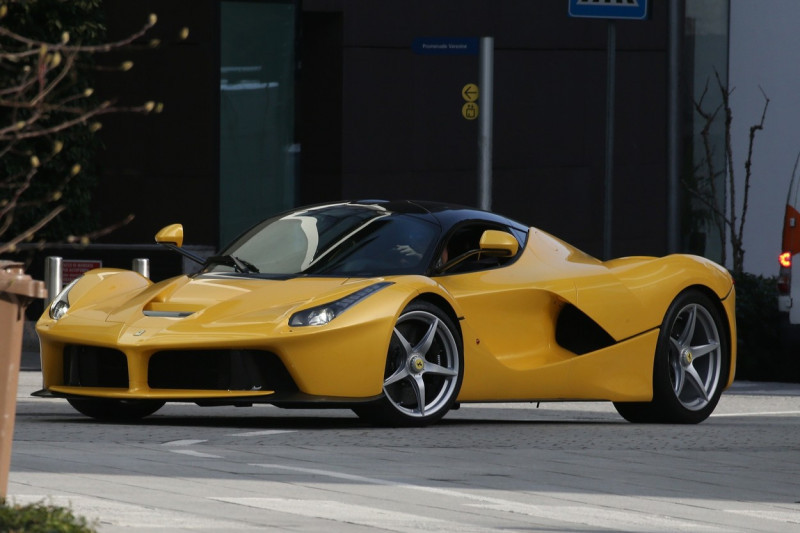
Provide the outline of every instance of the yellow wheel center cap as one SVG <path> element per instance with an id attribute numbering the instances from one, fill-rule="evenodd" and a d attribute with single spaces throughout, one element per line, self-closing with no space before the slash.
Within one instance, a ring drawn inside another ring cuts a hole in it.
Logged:
<path id="1" fill-rule="evenodd" d="M 410 361 L 409 365 L 412 372 L 419 373 L 424 369 L 425 363 L 423 358 L 419 356 L 413 356 Z"/>
<path id="2" fill-rule="evenodd" d="M 693 356 L 692 352 L 688 349 L 684 349 L 681 354 L 681 362 L 684 367 L 687 367 L 691 365 L 693 361 Z"/>

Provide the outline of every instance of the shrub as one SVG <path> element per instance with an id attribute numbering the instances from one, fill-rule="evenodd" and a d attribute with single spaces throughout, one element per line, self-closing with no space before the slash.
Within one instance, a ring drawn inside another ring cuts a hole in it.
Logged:
<path id="1" fill-rule="evenodd" d="M 95 533 L 94 525 L 89 523 L 85 518 L 74 516 L 71 510 L 62 507 L 40 503 L 25 505 L 10 505 L 6 502 L 4 503 L 0 499 L 0 531 L 11 533 Z"/>
<path id="2" fill-rule="evenodd" d="M 735 276 L 736 292 L 736 312 L 738 335 L 738 357 L 736 378 L 757 381 L 791 381 L 796 378 L 796 373 L 791 370 L 791 359 L 786 357 L 781 342 L 779 331 L 780 317 L 777 306 L 777 278 L 743 273 Z"/>

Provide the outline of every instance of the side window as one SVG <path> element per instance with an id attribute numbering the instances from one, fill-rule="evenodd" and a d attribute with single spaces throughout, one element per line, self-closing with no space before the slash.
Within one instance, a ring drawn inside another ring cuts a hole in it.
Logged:
<path id="1" fill-rule="evenodd" d="M 511 232 L 508 228 L 484 224 L 471 224 L 458 227 L 447 239 L 439 260 L 439 268 L 443 269 L 443 274 L 454 274 L 484 270 L 500 267 L 514 260 L 514 257 L 501 257 L 480 253 L 480 240 L 485 230 L 501 230 L 509 233 L 519 240 L 518 236 Z"/>

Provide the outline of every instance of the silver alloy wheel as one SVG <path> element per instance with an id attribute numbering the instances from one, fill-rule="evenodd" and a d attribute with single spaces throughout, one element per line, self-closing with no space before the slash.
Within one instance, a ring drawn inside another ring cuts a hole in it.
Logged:
<path id="1" fill-rule="evenodd" d="M 669 361 L 671 385 L 676 398 L 688 410 L 697 411 L 706 407 L 714 396 L 719 385 L 722 362 L 722 350 L 719 332 L 713 317 L 705 307 L 694 302 L 682 308 L 678 313 L 670 331 Z"/>
<path id="2" fill-rule="evenodd" d="M 401 315 L 394 329 L 390 345 L 386 376 L 383 387 L 386 398 L 396 410 L 410 417 L 425 418 L 435 415 L 440 411 L 449 407 L 458 388 L 460 367 L 458 345 L 452 333 L 445 323 L 432 313 L 421 310 L 413 310 Z"/>

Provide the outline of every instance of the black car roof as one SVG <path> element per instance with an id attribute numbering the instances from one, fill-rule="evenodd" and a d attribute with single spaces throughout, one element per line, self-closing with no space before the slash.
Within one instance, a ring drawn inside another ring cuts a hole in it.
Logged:
<path id="1" fill-rule="evenodd" d="M 485 221 L 507 226 L 523 231 L 527 231 L 528 227 L 504 216 L 474 208 L 461 205 L 430 201 L 406 200 L 360 200 L 349 203 L 364 205 L 378 205 L 390 211 L 405 214 L 411 214 L 430 217 L 440 224 L 444 231 L 459 223 L 469 221 Z"/>

